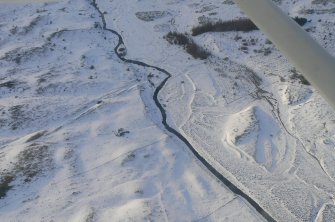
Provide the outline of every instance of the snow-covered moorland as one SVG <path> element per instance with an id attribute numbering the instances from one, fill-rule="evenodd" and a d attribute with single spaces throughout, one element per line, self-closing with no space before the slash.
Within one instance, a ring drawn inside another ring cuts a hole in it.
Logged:
<path id="1" fill-rule="evenodd" d="M 333 221 L 335 217 L 334 195 L 335 191 L 335 113 L 320 96 L 282 56 L 260 31 L 209 32 L 191 37 L 191 28 L 207 22 L 227 21 L 246 17 L 232 1 L 135 0 L 64 0 L 56 2 L 28 4 L 0 4 L 0 212 L 2 221 L 260 221 L 265 220 L 288 221 Z M 335 56 L 335 2 L 331 0 L 309 1 L 277 0 L 276 3 L 293 17 L 306 17 L 308 21 L 303 27 Z M 180 46 L 170 44 L 165 37 L 168 32 L 184 33 L 196 44 L 210 53 L 207 59 L 195 59 Z"/>

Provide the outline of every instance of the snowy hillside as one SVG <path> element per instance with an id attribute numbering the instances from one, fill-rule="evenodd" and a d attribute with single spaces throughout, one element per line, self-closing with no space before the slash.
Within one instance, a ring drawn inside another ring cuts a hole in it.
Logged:
<path id="1" fill-rule="evenodd" d="M 335 221 L 335 112 L 318 93 L 259 30 L 245 31 L 210 31 L 195 35 L 191 29 L 210 23 L 239 20 L 246 17 L 232 1 L 134 0 L 64 0 L 56 2 L 23 4 L 0 3 L 0 221 Z M 307 19 L 302 27 L 335 56 L 335 0 L 276 0 L 277 4 L 291 16 Z M 190 46 L 198 47 L 205 56 L 196 59 Z M 183 43 L 179 42 L 173 37 L 177 32 Z"/>

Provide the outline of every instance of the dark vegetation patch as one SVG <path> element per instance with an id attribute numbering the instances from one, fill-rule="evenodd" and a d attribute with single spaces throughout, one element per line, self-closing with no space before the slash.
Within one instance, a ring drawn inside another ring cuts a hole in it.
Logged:
<path id="1" fill-rule="evenodd" d="M 194 57 L 192 58 L 199 59 L 204 59 L 208 58 L 209 55 L 210 57 L 210 53 L 206 50 L 199 46 L 186 34 L 174 32 L 170 32 L 163 38 L 165 39 L 171 44 L 178 45 L 182 46 L 185 50 L 188 53 Z"/>
<path id="2" fill-rule="evenodd" d="M 13 35 L 15 35 L 18 31 L 18 27 L 16 26 L 12 26 L 12 28 L 8 31 Z"/>
<path id="3" fill-rule="evenodd" d="M 244 18 L 228 21 L 224 21 L 220 20 L 216 22 L 207 22 L 201 25 L 192 28 L 192 35 L 195 36 L 205 33 L 210 32 L 221 32 L 238 31 L 251 32 L 249 31 L 259 30 L 259 29 L 250 19 Z M 301 26 L 305 25 L 307 23 L 307 19 L 305 18 L 299 17 L 295 17 L 294 20 Z"/>
<path id="4" fill-rule="evenodd" d="M 19 47 L 14 49 L 10 51 L 5 53 L 4 56 L 0 57 L 0 60 L 4 60 L 10 62 L 14 62 L 17 64 L 21 64 L 23 61 L 31 59 L 32 56 L 36 54 L 42 54 L 46 51 L 47 47 L 47 44 L 45 44 L 41 46 L 32 47 L 23 49 Z"/>
<path id="5" fill-rule="evenodd" d="M 2 95 L 14 93 L 21 93 L 29 89 L 31 87 L 25 82 L 24 82 L 14 79 L 15 80 L 0 81 L 0 92 Z M 8 74 L 10 75 L 9 72 Z"/>
<path id="6" fill-rule="evenodd" d="M 304 85 L 310 85 L 310 84 L 307 79 L 294 68 L 288 71 L 292 73 L 290 76 L 290 79 L 293 80 L 299 80 L 300 83 Z"/>
<path id="7" fill-rule="evenodd" d="M 202 25 L 207 23 L 214 22 L 212 18 L 204 15 L 200 16 L 199 15 L 198 20 L 199 24 Z"/>
<path id="8" fill-rule="evenodd" d="M 0 118 L 0 128 L 4 127 L 6 125 L 7 121 L 5 118 Z"/>
<path id="9" fill-rule="evenodd" d="M 41 176 L 47 170 L 52 169 L 53 165 L 53 161 L 52 156 L 50 150 L 48 146 L 35 143 L 29 146 L 24 150 L 19 153 L 16 158 L 17 160 L 9 171 L 0 172 L 0 199 L 5 197 L 8 191 L 13 188 L 12 182 L 20 177 L 24 183 L 29 183 L 38 176 Z"/>
<path id="10" fill-rule="evenodd" d="M 30 23 L 26 26 L 23 27 L 21 32 L 18 34 L 26 34 L 31 31 L 33 30 L 33 29 L 41 19 L 42 17 L 40 16 L 38 16 L 36 17 L 30 21 Z"/>
<path id="11" fill-rule="evenodd" d="M 335 3 L 335 0 L 313 0 L 312 3 L 313 4 L 321 4 L 325 5 L 329 3 Z"/>
<path id="12" fill-rule="evenodd" d="M 203 13 L 211 11 L 215 9 L 220 8 L 214 5 L 207 5 L 209 6 L 205 6 L 201 9 L 194 12 L 199 13 Z"/>
<path id="13" fill-rule="evenodd" d="M 275 1 L 275 3 L 280 5 L 282 2 L 282 0 L 272 0 L 274 3 Z"/>
<path id="14" fill-rule="evenodd" d="M 152 78 L 154 78 L 154 76 L 151 72 L 147 77 L 148 81 L 150 84 L 150 85 L 154 87 L 155 85 L 153 81 L 152 82 Z"/>
<path id="15" fill-rule="evenodd" d="M 42 174 L 43 170 L 46 169 L 50 169 L 52 165 L 52 158 L 50 152 L 49 147 L 45 145 L 36 144 L 32 144 L 26 149 L 19 153 L 18 157 L 18 160 L 15 165 L 14 169 L 17 175 L 19 175 L 23 177 L 24 178 L 24 182 L 29 182 L 35 177 L 38 175 Z"/>
<path id="16" fill-rule="evenodd" d="M 180 33 L 176 32 L 170 32 L 165 36 L 163 37 L 171 44 L 181 45 L 185 45 L 189 44 L 190 40 L 190 39 L 187 35 L 187 34 Z"/>
<path id="17" fill-rule="evenodd" d="M 196 59 L 198 59 L 198 58 L 203 60 L 204 59 L 209 58 L 207 57 L 211 54 L 210 53 L 192 41 L 190 44 L 186 45 L 185 50 L 186 48 L 186 52 L 187 52 L 191 55 Z"/>
<path id="18" fill-rule="evenodd" d="M 235 4 L 233 0 L 226 0 L 222 3 L 225 4 L 230 5 L 234 5 Z"/>
<path id="19" fill-rule="evenodd" d="M 333 7 L 334 8 L 320 9 L 302 9 L 298 12 L 301 14 L 315 14 L 319 15 L 326 14 L 331 14 L 335 13 L 335 8 Z"/>
<path id="20" fill-rule="evenodd" d="M 135 14 L 138 19 L 148 22 L 153 21 L 157 19 L 162 18 L 169 15 L 169 13 L 165 11 L 147 11 L 145 12 L 136 12 Z"/>
<path id="21" fill-rule="evenodd" d="M 122 161 L 121 165 L 123 166 L 127 163 L 132 161 L 136 158 L 136 154 L 133 152 L 132 152 L 128 154 Z"/>
<path id="22" fill-rule="evenodd" d="M 62 33 L 69 31 L 70 30 L 64 29 L 57 31 L 50 34 L 46 39 L 46 40 L 50 42 L 53 39 L 57 37 L 58 38 L 60 37 Z M 94 23 L 97 24 L 99 23 Z M 95 28 L 97 28 L 96 26 Z"/>
<path id="23" fill-rule="evenodd" d="M 272 53 L 272 49 L 268 47 L 267 48 L 263 48 L 258 50 L 254 50 L 255 53 L 263 53 L 264 56 L 266 56 Z"/>
<path id="24" fill-rule="evenodd" d="M 16 105 L 11 107 L 10 107 L 8 111 L 9 111 L 11 119 L 12 120 L 10 124 L 12 130 L 16 130 L 23 122 L 25 118 L 24 111 L 23 112 L 24 106 L 25 105 Z"/>
<path id="25" fill-rule="evenodd" d="M 48 79 L 41 77 L 39 79 L 38 77 L 37 84 L 39 85 L 48 81 L 46 80 Z"/>
<path id="26" fill-rule="evenodd" d="M 65 93 L 72 89 L 72 82 L 63 83 L 57 82 L 58 83 L 53 83 L 42 85 L 36 89 L 36 94 L 39 95 L 45 95 L 49 94 L 55 95 Z"/>
<path id="27" fill-rule="evenodd" d="M 301 26 L 303 26 L 307 23 L 307 19 L 302 17 L 296 17 L 294 18 L 293 18 L 296 22 L 297 23 Z"/>
<path id="28" fill-rule="evenodd" d="M 12 80 L 8 81 L 5 82 L 1 83 L 0 84 L 0 88 L 5 88 L 12 89 L 16 87 L 16 86 L 20 84 L 20 82 L 16 80 Z"/>
<path id="29" fill-rule="evenodd" d="M 14 176 L 10 174 L 6 174 L 6 175 L 1 176 L 0 181 L 0 199 L 4 198 L 5 197 L 7 193 L 12 187 L 10 184 L 14 181 L 15 177 Z"/>
<path id="30" fill-rule="evenodd" d="M 246 73 L 248 74 L 250 82 L 254 84 L 253 85 L 257 87 L 258 89 L 259 87 L 262 83 L 263 81 L 261 77 L 259 77 L 255 71 L 247 67 L 244 67 Z"/>
<path id="31" fill-rule="evenodd" d="M 285 82 L 286 81 L 284 77 L 280 76 L 279 77 L 281 82 Z"/>
<path id="32" fill-rule="evenodd" d="M 249 31 L 258 30 L 257 26 L 250 20 L 248 19 L 238 19 L 240 20 L 224 21 L 221 20 L 213 23 L 211 22 L 206 23 L 202 25 L 192 28 L 192 35 L 195 36 L 208 32 L 217 32 L 238 31 L 243 31 L 247 32 Z"/>
<path id="33" fill-rule="evenodd" d="M 54 74 L 52 74 L 51 70 L 49 71 L 44 74 L 40 75 L 37 79 L 37 84 L 40 85 L 43 83 L 45 83 L 54 78 L 58 75 Z"/>

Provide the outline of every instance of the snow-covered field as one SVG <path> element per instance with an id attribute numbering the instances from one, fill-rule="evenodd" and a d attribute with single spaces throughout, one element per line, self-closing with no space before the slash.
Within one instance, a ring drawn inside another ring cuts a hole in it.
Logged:
<path id="1" fill-rule="evenodd" d="M 90 0 L 64 0 L 58 2 L 23 5 L 0 3 L 0 221 L 260 221 L 265 220 L 248 201 L 230 190 L 213 175 L 174 134 L 168 132 L 162 123 L 162 116 L 153 99 L 155 89 L 167 76 L 155 69 L 124 62 L 113 52 L 119 40 L 116 35 L 103 29 L 103 22 L 98 10 Z M 168 124 L 184 136 L 200 154 L 226 178 L 256 202 L 276 221 L 335 221 L 335 113 L 312 86 L 302 84 L 296 71 L 260 31 L 207 33 L 191 38 L 212 53 L 206 60 L 194 59 L 180 47 L 168 43 L 163 37 L 170 31 L 191 33 L 193 27 L 204 21 L 230 20 L 246 16 L 231 1 L 135 0 L 96 0 L 97 6 L 104 16 L 107 28 L 117 31 L 123 38 L 126 49 L 125 57 L 165 69 L 172 75 L 158 94 L 158 98 L 166 111 Z M 292 16 L 306 17 L 309 21 L 303 27 L 335 56 L 335 2 L 331 0 L 274 1 Z"/>

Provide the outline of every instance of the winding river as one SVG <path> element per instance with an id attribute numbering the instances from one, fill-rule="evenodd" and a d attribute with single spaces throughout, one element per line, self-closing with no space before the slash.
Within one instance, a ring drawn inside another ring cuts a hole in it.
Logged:
<path id="1" fill-rule="evenodd" d="M 135 64 L 144 67 L 152 68 L 160 72 L 165 73 L 166 77 L 159 85 L 155 90 L 153 95 L 153 99 L 156 105 L 160 111 L 162 116 L 162 123 L 166 130 L 171 133 L 182 141 L 191 151 L 200 162 L 219 180 L 231 191 L 245 200 L 260 214 L 268 221 L 272 222 L 276 220 L 269 214 L 255 201 L 249 196 L 231 182 L 212 166 L 205 158 L 200 155 L 197 151 L 183 135 L 173 128 L 167 123 L 167 116 L 166 111 L 163 107 L 158 98 L 158 94 L 172 75 L 164 69 L 144 63 L 144 62 L 128 59 L 125 58 L 119 50 L 121 46 L 125 47 L 124 42 L 122 37 L 119 33 L 114 30 L 107 28 L 106 20 L 96 1 L 97 0 L 93 0 L 92 5 L 98 12 L 102 20 L 102 29 L 112 33 L 118 37 L 118 43 L 115 47 L 114 50 L 119 59 L 126 63 Z"/>

